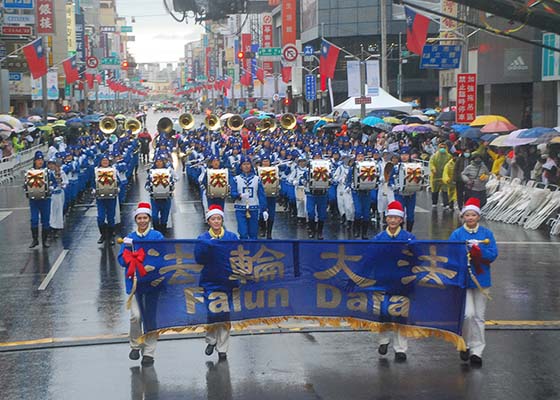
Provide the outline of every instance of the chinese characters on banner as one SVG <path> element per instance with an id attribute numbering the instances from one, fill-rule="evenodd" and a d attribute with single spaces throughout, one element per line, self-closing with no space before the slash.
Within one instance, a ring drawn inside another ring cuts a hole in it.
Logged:
<path id="1" fill-rule="evenodd" d="M 262 19 L 262 24 L 263 29 L 262 36 L 262 48 L 269 48 L 273 47 L 273 34 L 272 15 L 268 13 L 267 14 L 263 14 Z M 265 73 L 273 74 L 273 63 L 269 61 L 264 61 L 262 65 Z"/>
<path id="2" fill-rule="evenodd" d="M 37 20 L 37 34 L 55 34 L 54 11 L 54 0 L 36 0 Z"/>
<path id="3" fill-rule="evenodd" d="M 287 44 L 296 44 L 296 0 L 282 0 L 282 46 L 285 46 Z"/>
<path id="4" fill-rule="evenodd" d="M 477 80 L 476 75 L 473 73 L 457 74 L 457 90 L 456 123 L 471 123 L 476 117 Z"/>
<path id="5" fill-rule="evenodd" d="M 458 22 L 450 18 L 442 17 L 440 24 L 440 38 L 456 38 L 456 30 L 458 26 Z M 441 0 L 441 10 L 442 14 L 457 18 L 458 14 L 458 4 L 451 0 Z M 441 43 L 443 45 L 453 44 L 457 42 L 451 41 L 446 41 Z"/>
<path id="6" fill-rule="evenodd" d="M 252 37 L 252 33 L 243 33 L 241 36 L 241 47 L 242 51 L 246 53 L 251 52 Z M 247 75 L 251 76 L 251 65 L 250 60 L 246 59 L 242 59 L 242 70 L 240 74 L 241 75 Z"/>

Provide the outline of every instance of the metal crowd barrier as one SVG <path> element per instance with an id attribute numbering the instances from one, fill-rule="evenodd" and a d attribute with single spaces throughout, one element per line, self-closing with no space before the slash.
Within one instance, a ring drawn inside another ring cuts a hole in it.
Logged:
<path id="1" fill-rule="evenodd" d="M 39 150 L 43 151 L 45 153 L 48 149 L 47 144 L 40 144 L 14 154 L 8 157 L 0 158 L 0 184 L 9 183 L 15 179 L 18 172 L 23 169 L 29 168 L 34 156 L 35 152 Z"/>
<path id="2" fill-rule="evenodd" d="M 560 214 L 555 218 L 550 217 L 560 209 L 560 188 L 555 185 L 548 185 L 532 181 L 522 183 L 518 178 L 498 177 L 492 176 L 487 185 L 488 197 L 487 203 L 481 210 L 483 216 L 490 220 L 521 225 L 526 229 L 537 230 L 544 222 L 551 226 L 550 233 L 554 235 L 560 234 Z"/>

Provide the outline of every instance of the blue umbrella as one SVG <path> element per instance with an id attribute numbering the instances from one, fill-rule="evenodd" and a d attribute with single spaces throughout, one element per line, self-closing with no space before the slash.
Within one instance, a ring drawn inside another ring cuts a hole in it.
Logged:
<path id="1" fill-rule="evenodd" d="M 436 110 L 432 109 L 427 109 L 423 111 L 424 115 L 431 116 L 437 115 L 439 113 Z"/>
<path id="2" fill-rule="evenodd" d="M 362 121 L 362 124 L 365 125 L 372 127 L 379 123 L 384 123 L 384 120 L 380 118 L 372 116 L 367 116 L 369 117 L 365 117 Z"/>
<path id="3" fill-rule="evenodd" d="M 312 131 L 313 131 L 314 134 L 316 134 L 318 129 L 323 126 L 327 124 L 327 121 L 323 120 L 320 120 L 315 123 L 315 124 Z"/>
<path id="4" fill-rule="evenodd" d="M 464 132 L 465 130 L 469 129 L 469 127 L 468 125 L 454 124 L 455 125 L 451 125 L 451 129 L 458 133 Z"/>
<path id="5" fill-rule="evenodd" d="M 102 117 L 102 115 L 98 114 L 92 114 L 84 117 L 83 120 L 84 123 L 94 123 L 99 122 Z"/>
<path id="6" fill-rule="evenodd" d="M 550 128 L 542 127 L 535 127 L 526 130 L 520 134 L 519 134 L 518 138 L 537 138 L 545 134 L 550 132 L 554 132 L 554 129 Z"/>
<path id="7" fill-rule="evenodd" d="M 470 127 L 469 128 L 459 133 L 460 136 L 464 138 L 475 139 L 479 139 L 481 136 L 480 128 L 476 128 Z"/>
<path id="8" fill-rule="evenodd" d="M 495 138 L 499 136 L 499 134 L 493 133 L 489 134 L 485 134 L 480 137 L 480 139 L 486 142 L 490 142 L 494 140 Z"/>
<path id="9" fill-rule="evenodd" d="M 72 118 L 66 121 L 68 123 L 66 124 L 75 123 L 83 123 L 83 122 L 82 118 L 77 117 L 73 117 L 75 118 Z"/>

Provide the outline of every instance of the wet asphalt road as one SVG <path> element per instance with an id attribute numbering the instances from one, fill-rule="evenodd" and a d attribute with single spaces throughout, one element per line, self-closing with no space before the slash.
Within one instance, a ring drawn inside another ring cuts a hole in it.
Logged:
<path id="1" fill-rule="evenodd" d="M 560 399 L 560 273 L 559 269 L 560 239 L 549 237 L 545 231 L 528 231 L 518 226 L 489 223 L 499 243 L 500 257 L 493 265 L 492 301 L 488 304 L 487 321 L 497 321 L 487 329 L 487 344 L 483 369 L 473 369 L 460 363 L 457 354 L 449 344 L 434 340 L 410 341 L 407 363 L 395 364 L 391 352 L 385 357 L 377 356 L 375 335 L 363 332 L 326 331 L 287 324 L 292 332 L 257 335 L 258 329 L 247 335 L 233 337 L 227 362 L 217 363 L 216 358 L 203 356 L 204 340 L 195 335 L 179 340 L 162 340 L 158 346 L 156 365 L 152 368 L 142 368 L 128 358 L 128 345 L 124 339 L 128 326 L 122 270 L 114 258 L 119 247 L 107 248 L 97 245 L 96 210 L 91 198 L 87 198 L 67 215 L 65 233 L 48 249 L 30 249 L 29 212 L 20 182 L 0 187 L 0 399 L 237 399 L 426 399 Z M 179 238 L 194 238 L 204 230 L 202 208 L 194 190 L 183 181 L 177 185 L 172 220 L 172 236 Z M 446 239 L 457 224 L 456 214 L 439 209 L 432 212 L 427 193 L 419 195 L 414 232 L 419 239 Z M 131 214 L 137 202 L 148 198 L 143 188 L 145 175 L 142 167 L 123 208 L 123 235 L 132 228 Z M 280 211 L 272 234 L 277 238 L 306 238 L 306 230 Z M 331 217 L 325 229 L 326 239 L 346 238 L 346 232 L 337 219 Z M 235 220 L 230 207 L 226 207 L 226 224 L 235 232 Z M 44 290 L 38 289 L 55 266 L 56 272 Z M 162 115 L 150 116 L 149 126 L 153 126 Z M 25 341 L 18 346 L 5 345 Z"/>

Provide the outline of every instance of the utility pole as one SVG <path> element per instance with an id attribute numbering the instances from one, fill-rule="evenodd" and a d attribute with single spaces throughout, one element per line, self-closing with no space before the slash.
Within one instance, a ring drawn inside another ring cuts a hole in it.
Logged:
<path id="1" fill-rule="evenodd" d="M 41 77 L 42 93 L 43 119 L 46 123 L 48 115 L 48 97 L 47 76 L 48 72 Z M 47 39 L 48 40 L 47 36 L 42 36 L 42 40 L 43 46 L 47 60 L 49 60 L 48 52 L 53 50 L 48 48 L 47 43 Z"/>
<path id="2" fill-rule="evenodd" d="M 402 89 L 403 79 L 402 66 L 403 62 L 402 53 L 402 34 L 403 33 L 399 32 L 399 44 L 398 49 L 399 55 L 398 59 L 399 65 L 398 75 L 397 86 L 397 91 L 399 100 L 402 100 Z"/>
<path id="3" fill-rule="evenodd" d="M 384 90 L 388 91 L 387 59 L 387 17 L 386 13 L 387 11 L 386 0 L 380 0 L 381 36 L 381 86 Z"/>
<path id="4" fill-rule="evenodd" d="M 360 45 L 361 49 L 359 65 L 360 67 L 360 94 L 362 101 L 360 107 L 361 120 L 365 118 L 366 110 L 366 105 L 363 99 L 365 98 L 366 72 L 366 63 L 364 59 L 364 53 L 363 44 Z"/>

